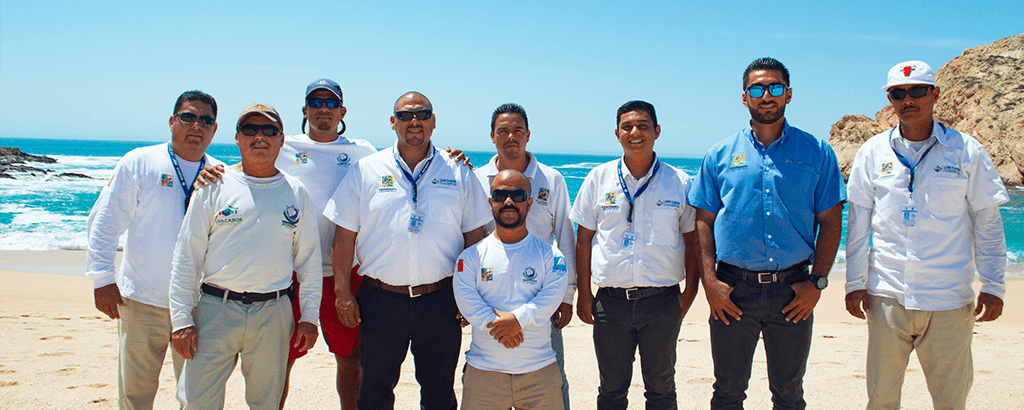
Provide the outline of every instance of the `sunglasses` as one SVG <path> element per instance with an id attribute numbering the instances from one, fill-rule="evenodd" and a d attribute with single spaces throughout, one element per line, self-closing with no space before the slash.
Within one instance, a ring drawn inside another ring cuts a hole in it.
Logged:
<path id="1" fill-rule="evenodd" d="M 895 88 L 890 89 L 888 93 L 890 98 L 894 100 L 900 100 L 904 99 L 908 95 L 914 98 L 920 98 L 926 96 L 931 88 L 934 88 L 931 86 L 916 86 L 907 90 L 903 89 Z"/>
<path id="2" fill-rule="evenodd" d="M 246 136 L 252 136 L 256 135 L 258 131 L 261 131 L 264 136 L 272 137 L 278 135 L 280 130 L 277 126 L 268 124 L 264 125 L 250 124 L 246 124 L 238 127 L 238 132 L 239 132 Z"/>
<path id="3" fill-rule="evenodd" d="M 764 96 L 766 88 L 771 96 L 777 97 L 782 96 L 787 87 L 781 83 L 774 83 L 766 86 L 759 84 L 752 85 L 746 89 L 751 98 L 760 98 Z"/>
<path id="4" fill-rule="evenodd" d="M 196 114 L 189 112 L 176 113 L 176 117 L 181 121 L 190 124 L 194 123 L 198 121 L 201 126 L 208 127 L 212 126 L 216 122 L 215 118 L 208 115 L 199 116 Z"/>
<path id="5" fill-rule="evenodd" d="M 496 202 L 504 202 L 508 198 L 512 198 L 513 201 L 518 203 L 527 201 L 529 198 L 529 193 L 522 189 L 509 190 L 505 189 L 496 189 L 491 192 L 491 199 Z"/>
<path id="6" fill-rule="evenodd" d="M 342 106 L 342 101 L 339 99 L 332 99 L 317 98 L 313 99 L 308 99 L 306 102 L 307 107 L 314 108 L 320 108 L 326 104 L 327 108 L 332 109 L 338 108 Z"/>
<path id="7" fill-rule="evenodd" d="M 403 121 L 410 121 L 414 117 L 421 121 L 429 119 L 432 115 L 432 111 L 429 109 L 423 109 L 421 110 L 416 110 L 412 111 L 408 110 L 397 111 L 393 114 L 398 120 Z"/>

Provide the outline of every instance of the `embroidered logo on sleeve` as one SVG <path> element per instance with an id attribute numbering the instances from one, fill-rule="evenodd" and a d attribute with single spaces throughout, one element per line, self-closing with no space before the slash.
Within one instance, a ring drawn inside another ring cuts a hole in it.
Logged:
<path id="1" fill-rule="evenodd" d="M 566 265 L 565 258 L 560 256 L 556 256 L 554 259 L 553 271 L 556 272 L 566 272 Z"/>
<path id="2" fill-rule="evenodd" d="M 160 185 L 166 187 L 170 188 L 173 187 L 173 181 L 171 176 L 166 174 L 161 174 Z"/>
<path id="3" fill-rule="evenodd" d="M 282 221 L 282 225 L 289 227 L 293 229 L 297 228 L 297 224 L 299 221 L 299 209 L 290 205 L 286 207 L 283 213 L 285 219 Z"/>
<path id="4" fill-rule="evenodd" d="M 481 281 L 484 282 L 488 282 L 493 280 L 493 268 L 487 267 L 483 268 L 481 268 Z"/>
<path id="5" fill-rule="evenodd" d="M 309 163 L 308 162 L 308 156 L 306 152 L 300 152 L 295 154 L 296 162 L 297 165 L 301 165 Z"/>

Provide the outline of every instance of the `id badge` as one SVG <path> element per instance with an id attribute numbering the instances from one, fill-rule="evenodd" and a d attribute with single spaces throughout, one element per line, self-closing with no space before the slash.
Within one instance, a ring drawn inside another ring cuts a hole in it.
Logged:
<path id="1" fill-rule="evenodd" d="M 621 248 L 622 252 L 630 254 L 634 253 L 634 247 L 637 237 L 636 233 L 631 231 L 626 231 L 623 235 L 622 244 Z"/>
<path id="2" fill-rule="evenodd" d="M 424 215 L 418 212 L 413 212 L 410 217 L 408 232 L 417 235 L 421 234 L 424 222 Z"/>
<path id="3" fill-rule="evenodd" d="M 917 220 L 917 213 L 916 208 L 914 204 L 903 204 L 902 207 L 902 226 L 907 227 L 915 227 Z"/>

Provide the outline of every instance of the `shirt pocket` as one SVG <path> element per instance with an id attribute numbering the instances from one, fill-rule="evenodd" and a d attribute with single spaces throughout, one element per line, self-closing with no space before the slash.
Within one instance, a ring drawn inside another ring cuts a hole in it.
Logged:
<path id="1" fill-rule="evenodd" d="M 439 189 L 429 189 L 425 198 L 420 200 L 426 200 L 420 205 L 426 205 L 425 216 L 432 222 L 447 224 L 456 224 L 457 220 L 456 213 L 460 208 L 458 192 L 453 190 Z"/>
<path id="2" fill-rule="evenodd" d="M 953 217 L 961 215 L 965 212 L 967 203 L 966 196 L 968 183 L 967 179 L 947 178 L 934 178 L 932 181 L 932 188 L 926 198 L 928 208 L 935 215 L 939 217 Z"/>
<path id="3" fill-rule="evenodd" d="M 680 210 L 674 209 L 664 209 L 652 211 L 652 243 L 659 245 L 668 245 L 672 247 L 678 246 L 681 237 L 679 215 Z"/>

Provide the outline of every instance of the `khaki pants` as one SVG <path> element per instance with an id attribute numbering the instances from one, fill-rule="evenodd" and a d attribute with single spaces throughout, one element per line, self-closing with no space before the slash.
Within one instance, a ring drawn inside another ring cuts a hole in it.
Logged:
<path id="1" fill-rule="evenodd" d="M 538 370 L 523 374 L 512 374 L 481 370 L 467 364 L 464 371 L 462 409 L 479 409 L 506 410 L 513 407 L 517 409 L 536 409 L 561 410 L 564 405 L 561 393 L 562 378 L 557 363 L 553 363 Z"/>
<path id="2" fill-rule="evenodd" d="M 167 350 L 171 350 L 176 381 L 179 377 L 184 360 L 173 348 L 169 349 L 171 328 L 169 309 L 144 304 L 124 297 L 125 305 L 117 307 L 121 317 L 118 323 L 119 348 L 118 377 L 119 409 L 148 410 L 153 409 L 155 396 L 158 390 L 159 374 L 163 366 Z"/>
<path id="3" fill-rule="evenodd" d="M 868 315 L 869 341 L 866 374 L 869 399 L 867 409 L 900 409 L 901 393 L 910 353 L 916 350 L 935 409 L 964 409 L 973 378 L 973 365 L 971 347 L 974 320 L 972 303 L 960 308 L 941 311 L 907 310 L 894 299 L 875 296 L 869 296 L 870 311 Z"/>

